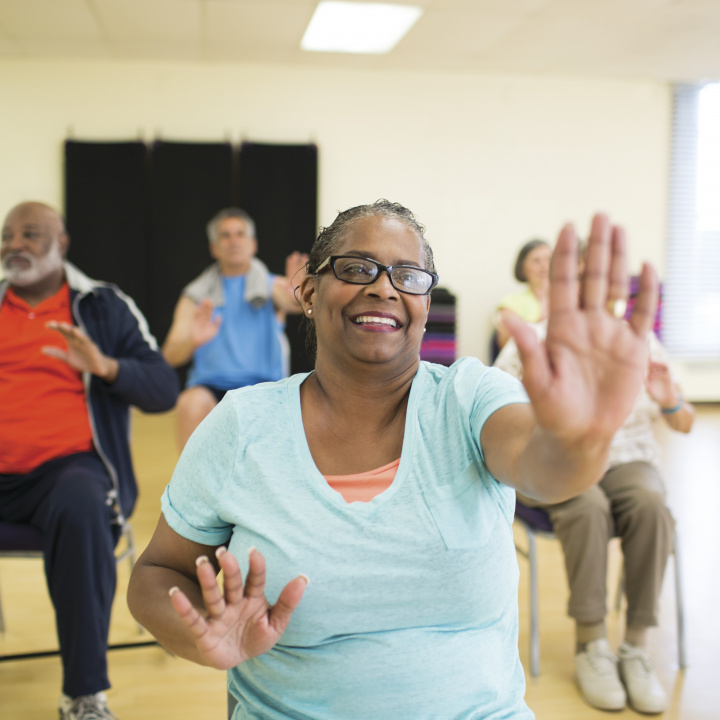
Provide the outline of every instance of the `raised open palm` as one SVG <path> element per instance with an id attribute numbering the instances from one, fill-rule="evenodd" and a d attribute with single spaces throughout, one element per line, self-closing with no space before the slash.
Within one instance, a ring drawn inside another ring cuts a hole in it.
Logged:
<path id="1" fill-rule="evenodd" d="M 540 426 L 567 442 L 595 435 L 609 437 L 621 426 L 629 413 L 645 378 L 648 352 L 646 336 L 652 325 L 657 301 L 657 280 L 654 270 L 645 264 L 640 277 L 639 292 L 629 322 L 615 316 L 613 309 L 627 300 L 628 288 L 626 244 L 623 229 L 611 225 L 606 215 L 598 214 L 593 218 L 582 277 L 578 277 L 577 240 L 572 226 L 563 227 L 553 254 L 550 276 L 550 290 L 547 335 L 544 342 L 540 341 L 533 330 L 517 318 L 509 318 L 508 328 L 515 340 L 523 363 L 523 381 Z"/>
<path id="2" fill-rule="evenodd" d="M 244 585 L 236 558 L 222 547 L 216 554 L 224 576 L 224 590 L 218 583 L 213 565 L 204 557 L 198 558 L 197 574 L 207 614 L 203 615 L 195 608 L 184 593 L 175 587 L 171 591 L 171 603 L 192 634 L 200 656 L 207 665 L 220 669 L 227 670 L 252 657 L 258 656 L 272 648 L 283 634 L 308 584 L 307 578 L 301 575 L 290 581 L 283 589 L 274 605 L 269 604 L 264 594 L 265 580 L 265 560 L 257 550 L 251 550 L 249 557 L 249 571 Z"/>
<path id="3" fill-rule="evenodd" d="M 50 329 L 55 330 L 65 339 L 67 347 L 63 348 L 58 346 L 45 346 L 41 349 L 43 354 L 63 361 L 79 372 L 88 372 L 103 377 L 108 374 L 108 363 L 112 361 L 104 355 L 96 345 L 81 328 L 64 322 L 50 321 L 45 325 Z"/>
<path id="4" fill-rule="evenodd" d="M 196 307 L 193 319 L 192 332 L 192 340 L 193 344 L 196 348 L 201 346 L 212 340 L 218 333 L 221 322 L 221 317 L 212 318 L 214 306 L 211 300 L 205 298 Z"/>

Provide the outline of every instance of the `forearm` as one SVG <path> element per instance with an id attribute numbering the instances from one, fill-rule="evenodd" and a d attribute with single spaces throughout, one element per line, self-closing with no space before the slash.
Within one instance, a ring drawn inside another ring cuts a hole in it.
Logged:
<path id="1" fill-rule="evenodd" d="M 129 404 L 149 413 L 164 412 L 174 407 L 179 391 L 179 382 L 177 372 L 170 367 L 157 351 L 148 351 L 140 356 L 124 358 L 118 361 L 118 370 L 115 380 L 110 387 L 110 392 Z"/>
<path id="2" fill-rule="evenodd" d="M 93 370 L 93 374 L 95 375 L 109 384 L 113 384 L 117 379 L 119 371 L 119 364 L 117 360 L 113 358 L 105 356 L 102 356 L 102 361 L 97 369 Z"/>
<path id="3" fill-rule="evenodd" d="M 525 446 L 518 455 L 515 472 L 515 481 L 513 485 L 522 493 L 534 499 L 548 504 L 561 502 L 580 494 L 599 481 L 607 469 L 606 465 L 611 442 L 611 438 L 591 437 L 585 440 L 575 440 L 570 443 L 566 443 L 540 428 L 536 426 L 531 433 Z"/>
<path id="4" fill-rule="evenodd" d="M 579 494 L 597 482 L 605 472 L 612 434 L 601 433 L 595 428 L 585 436 L 579 435 L 563 437 L 541 428 L 531 405 L 523 403 L 513 403 L 500 408 L 488 418 L 482 430 L 481 441 L 486 464 L 494 477 L 525 495 L 544 503 L 557 503 Z"/>
<path id="5" fill-rule="evenodd" d="M 670 428 L 681 433 L 689 433 L 694 422 L 695 413 L 693 406 L 681 397 L 679 397 L 677 403 L 673 406 L 669 408 L 673 412 L 663 412 L 662 416 Z"/>
<path id="6" fill-rule="evenodd" d="M 171 367 L 179 367 L 186 364 L 191 360 L 196 348 L 191 337 L 183 341 L 175 340 L 169 340 L 164 343 L 162 347 L 162 355 Z"/>
<path id="7" fill-rule="evenodd" d="M 209 300 L 204 300 L 197 303 L 192 299 L 183 295 L 179 300 L 174 311 L 173 321 L 161 349 L 164 359 L 173 367 L 179 367 L 190 361 L 199 344 L 196 334 L 196 328 L 199 315 L 204 322 L 210 322 L 212 314 L 213 306 Z"/>
<path id="8" fill-rule="evenodd" d="M 180 657 L 202 665 L 207 664 L 200 654 L 189 630 L 171 605 L 169 592 L 172 587 L 177 587 L 182 590 L 195 607 L 204 615 L 205 611 L 199 585 L 196 581 L 177 571 L 148 564 L 142 564 L 140 560 L 135 567 L 128 586 L 127 598 L 128 606 L 134 618 L 145 628 L 170 652 Z"/>
<path id="9" fill-rule="evenodd" d="M 276 310 L 292 314 L 298 314 L 302 312 L 302 307 L 295 296 L 293 288 L 290 281 L 287 277 L 279 276 L 273 280 L 272 300 Z"/>

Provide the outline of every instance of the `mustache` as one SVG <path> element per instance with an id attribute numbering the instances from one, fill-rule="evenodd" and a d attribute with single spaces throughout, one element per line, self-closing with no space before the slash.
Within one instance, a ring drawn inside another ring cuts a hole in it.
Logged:
<path id="1" fill-rule="evenodd" d="M 26 259 L 32 259 L 32 255 L 28 252 L 23 250 L 17 251 L 10 251 L 3 260 L 13 259 L 12 258 L 20 257 Z"/>
<path id="2" fill-rule="evenodd" d="M 2 259 L 2 263 L 3 267 L 10 263 L 11 260 L 19 258 L 27 261 L 31 263 L 33 262 L 33 257 L 30 253 L 23 251 L 16 251 L 10 253 Z"/>

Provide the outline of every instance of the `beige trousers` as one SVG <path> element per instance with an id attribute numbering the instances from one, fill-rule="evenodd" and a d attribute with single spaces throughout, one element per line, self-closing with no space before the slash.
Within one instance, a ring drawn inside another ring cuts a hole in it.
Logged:
<path id="1" fill-rule="evenodd" d="M 523 504 L 544 508 L 549 514 L 556 534 L 562 545 L 570 591 L 568 614 L 578 622 L 585 624 L 601 623 L 606 614 L 608 547 L 609 539 L 620 536 L 624 558 L 625 590 L 627 601 L 626 626 L 645 627 L 657 625 L 658 600 L 668 557 L 672 549 L 674 530 L 674 521 L 665 503 L 665 491 L 662 479 L 654 466 L 644 462 L 633 462 L 611 468 L 597 485 L 574 498 L 559 504 L 543 505 L 521 496 Z"/>

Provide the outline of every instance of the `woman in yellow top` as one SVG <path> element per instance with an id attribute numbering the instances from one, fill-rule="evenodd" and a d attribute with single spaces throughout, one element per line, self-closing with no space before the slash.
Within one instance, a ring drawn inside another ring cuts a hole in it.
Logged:
<path id="1" fill-rule="evenodd" d="M 498 305 L 495 319 L 497 350 L 501 349 L 511 337 L 503 320 L 509 310 L 527 322 L 539 322 L 547 317 L 548 303 L 550 258 L 552 252 L 548 243 L 539 239 L 533 239 L 524 244 L 518 254 L 515 262 L 514 275 L 519 282 L 528 284 L 523 291 L 505 296 Z"/>

